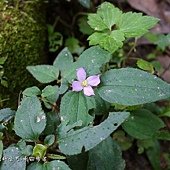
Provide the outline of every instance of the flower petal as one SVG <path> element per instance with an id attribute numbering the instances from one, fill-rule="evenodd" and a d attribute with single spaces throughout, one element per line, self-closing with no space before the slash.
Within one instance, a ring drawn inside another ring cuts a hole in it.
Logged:
<path id="1" fill-rule="evenodd" d="M 85 80 L 86 78 L 86 73 L 84 69 L 85 68 L 81 68 L 77 69 L 77 80 L 79 80 L 81 82 Z"/>
<path id="2" fill-rule="evenodd" d="M 86 86 L 88 87 L 85 87 L 84 86 L 83 91 L 86 96 L 90 96 L 95 95 L 94 92 L 94 91 L 91 86 Z"/>
<path id="3" fill-rule="evenodd" d="M 72 84 L 72 91 L 77 91 L 77 92 L 82 90 L 84 88 L 80 85 L 82 84 L 78 81 L 74 81 Z"/>
<path id="4" fill-rule="evenodd" d="M 88 84 L 88 85 L 93 86 L 97 86 L 100 82 L 100 75 L 93 75 L 95 76 L 91 76 L 87 78 Z"/>

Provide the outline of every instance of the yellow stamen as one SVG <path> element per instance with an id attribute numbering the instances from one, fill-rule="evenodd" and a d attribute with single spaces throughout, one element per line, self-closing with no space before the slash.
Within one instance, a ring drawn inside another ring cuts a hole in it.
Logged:
<path id="1" fill-rule="evenodd" d="M 87 87 L 88 86 L 88 82 L 89 81 L 86 80 L 82 81 L 81 85 L 84 87 Z"/>

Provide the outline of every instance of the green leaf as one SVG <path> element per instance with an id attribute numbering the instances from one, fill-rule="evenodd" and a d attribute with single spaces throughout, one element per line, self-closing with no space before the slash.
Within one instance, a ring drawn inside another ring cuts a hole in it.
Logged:
<path id="1" fill-rule="evenodd" d="M 30 87 L 26 89 L 22 92 L 23 95 L 29 97 L 33 96 L 37 96 L 41 94 L 41 92 L 39 88 L 35 86 L 31 87 Z"/>
<path id="2" fill-rule="evenodd" d="M 92 35 L 88 37 L 89 43 L 91 45 L 96 45 L 98 44 L 106 50 L 107 50 L 112 53 L 116 51 L 119 48 L 123 46 L 123 43 L 121 43 L 125 40 L 124 35 L 121 31 L 117 30 L 115 30 L 108 34 L 109 33 L 104 33 L 96 32 L 92 34 Z"/>
<path id="3" fill-rule="evenodd" d="M 127 12 L 122 14 L 121 18 L 119 18 L 117 25 L 121 32 L 125 34 L 125 37 L 129 38 L 130 37 L 139 37 L 143 35 L 148 32 L 148 29 L 150 29 L 154 26 L 156 25 L 156 24 L 159 20 L 156 18 L 149 16 L 143 16 L 142 13 L 137 13 Z"/>
<path id="4" fill-rule="evenodd" d="M 59 92 L 60 94 L 64 94 L 68 89 L 68 87 L 69 85 L 67 80 L 63 79 L 61 80 L 61 84 L 59 88 Z"/>
<path id="5" fill-rule="evenodd" d="M 26 145 L 26 142 L 24 140 L 20 140 L 17 144 L 17 146 L 18 146 L 20 150 L 23 155 L 28 156 L 32 155 L 33 150 L 33 146 L 31 145 Z"/>
<path id="6" fill-rule="evenodd" d="M 3 108 L 5 109 L 1 109 L 0 112 L 0 123 L 6 122 L 13 118 L 15 114 L 15 111 L 14 111 L 9 108 Z"/>
<path id="7" fill-rule="evenodd" d="M 3 138 L 3 134 L 4 133 L 0 132 L 0 161 L 2 159 L 3 151 L 3 140 L 2 142 Z"/>
<path id="8" fill-rule="evenodd" d="M 60 123 L 60 121 L 58 113 L 53 111 L 54 112 L 50 111 L 52 112 L 48 112 L 46 115 L 46 120 L 47 118 L 45 130 L 44 129 L 43 134 L 50 135 L 50 134 L 54 134 L 57 128 L 57 127 Z"/>
<path id="9" fill-rule="evenodd" d="M 78 24 L 80 32 L 81 32 L 86 35 L 89 35 L 93 33 L 93 29 L 91 28 L 87 22 L 87 16 L 85 16 L 81 17 L 78 21 Z"/>
<path id="10" fill-rule="evenodd" d="M 160 49 L 165 50 L 166 47 L 170 46 L 170 33 L 166 35 L 161 35 L 159 36 L 157 41 L 153 42 L 156 44 L 157 44 Z"/>
<path id="11" fill-rule="evenodd" d="M 67 166 L 69 165 L 67 165 L 63 162 L 58 160 L 54 160 L 54 161 L 44 163 L 44 164 L 39 163 L 35 162 L 31 164 L 27 167 L 27 170 L 50 170 L 55 169 L 68 170 L 72 170 Z"/>
<path id="12" fill-rule="evenodd" d="M 169 98 L 170 96 L 170 85 L 153 75 L 138 69 L 130 68 L 123 68 L 121 69 L 113 69 L 106 72 L 102 77 L 103 86 L 98 89 L 98 92 L 101 98 L 111 103 L 115 103 L 123 105 L 137 105 L 146 103 L 153 102 L 163 99 Z"/>
<path id="13" fill-rule="evenodd" d="M 70 52 L 67 47 L 65 48 L 60 52 L 56 58 L 53 63 L 53 65 L 61 71 L 61 74 L 63 74 L 63 71 L 67 70 L 71 63 L 72 65 L 73 61 L 73 57 L 71 53 Z"/>
<path id="14" fill-rule="evenodd" d="M 120 9 L 114 7 L 111 3 L 105 2 L 100 6 L 99 7 L 97 11 L 97 14 L 89 14 L 88 19 L 89 20 L 88 23 L 94 30 L 98 31 L 102 31 L 106 29 L 112 30 L 112 26 L 115 24 L 116 24 L 120 17 L 122 13 L 122 11 L 118 10 Z"/>
<path id="15" fill-rule="evenodd" d="M 112 26 L 118 22 L 120 18 L 121 14 L 122 16 L 122 11 L 117 8 L 113 6 L 114 5 L 108 2 L 103 2 L 105 3 L 102 3 L 99 7 L 97 11 L 97 15 L 99 15 L 101 17 L 102 21 L 107 27 L 110 30 L 112 30 Z"/>
<path id="16" fill-rule="evenodd" d="M 152 148 L 151 146 L 146 152 L 148 158 L 154 170 L 161 170 L 160 161 L 161 154 L 159 142 L 157 141 L 156 140 L 154 144 Z"/>
<path id="17" fill-rule="evenodd" d="M 170 141 L 170 132 L 166 130 L 160 130 L 162 131 L 158 131 L 155 135 L 156 138 L 160 140 L 164 140 L 165 142 L 165 140 Z"/>
<path id="18" fill-rule="evenodd" d="M 83 170 L 87 170 L 88 155 L 88 152 L 82 152 L 82 153 L 77 155 L 67 156 L 67 160 L 69 165 L 72 170 L 76 170 L 80 169 Z"/>
<path id="19" fill-rule="evenodd" d="M 84 67 L 86 71 L 88 76 L 98 74 L 100 73 L 100 69 L 104 63 L 110 62 L 109 61 L 111 57 L 111 54 L 106 51 L 102 49 L 98 46 L 94 46 L 84 51 L 80 56 L 78 60 L 71 65 L 70 64 L 70 68 L 69 65 L 66 71 L 65 70 L 64 77 L 70 82 L 72 82 L 76 77 L 76 69 L 82 67 Z"/>
<path id="20" fill-rule="evenodd" d="M 14 122 L 14 129 L 16 134 L 27 141 L 36 141 L 44 129 L 46 125 L 46 116 L 41 107 L 41 104 L 37 97 L 25 97 L 22 101 L 20 105 L 17 110 Z"/>
<path id="21" fill-rule="evenodd" d="M 88 43 L 91 45 L 95 45 L 99 44 L 100 46 L 101 47 L 107 50 L 112 53 L 116 51 L 119 48 L 123 46 L 123 42 L 125 38 L 136 37 L 142 36 L 144 34 L 158 22 L 158 19 L 148 16 L 144 16 L 140 13 L 134 13 L 130 12 L 126 13 L 122 13 L 122 11 L 115 7 L 110 3 L 108 2 L 103 2 L 99 7 L 96 14 L 89 14 L 88 19 L 88 24 L 97 32 L 95 32 L 87 39 L 91 41 Z"/>
<path id="22" fill-rule="evenodd" d="M 114 113 L 110 113 L 107 119 L 99 125 L 92 127 L 85 127 L 81 129 L 77 130 L 70 130 L 66 124 L 68 122 L 64 122 L 59 126 L 58 131 L 58 138 L 59 148 L 64 154 L 71 155 L 77 154 L 81 153 L 81 152 L 84 146 L 84 150 L 87 151 L 91 149 L 104 140 L 114 131 L 116 130 L 118 126 L 126 120 L 129 115 L 129 113 L 127 112 L 116 112 Z"/>
<path id="23" fill-rule="evenodd" d="M 96 108 L 95 106 L 94 111 L 95 115 L 99 115 L 106 114 L 109 112 L 110 103 L 109 103 L 105 101 L 98 95 L 98 91 L 96 90 L 95 89 L 95 94 L 94 99 L 95 97 Z"/>
<path id="24" fill-rule="evenodd" d="M 2 163 L 0 167 L 1 170 L 15 170 L 13 169 L 25 170 L 26 168 L 26 157 L 22 155 L 20 151 L 17 147 L 11 146 L 9 147 L 3 151 L 3 158 Z"/>
<path id="25" fill-rule="evenodd" d="M 81 54 L 84 49 L 84 47 L 81 47 L 79 44 L 79 40 L 74 37 L 69 37 L 67 40 L 66 38 L 65 47 L 66 45 L 71 53 L 75 53 L 79 55 Z"/>
<path id="26" fill-rule="evenodd" d="M 32 156 L 37 157 L 41 159 L 43 159 L 46 154 L 47 148 L 47 146 L 40 144 L 36 144 L 33 149 L 33 152 Z"/>
<path id="27" fill-rule="evenodd" d="M 125 162 L 122 158 L 122 155 L 121 150 L 117 143 L 110 137 L 107 138 L 107 139 L 103 141 L 95 147 L 89 151 L 89 158 L 88 165 L 87 169 L 90 170 L 123 170 L 125 167 Z"/>
<path id="28" fill-rule="evenodd" d="M 47 86 L 42 90 L 42 94 L 41 94 L 43 101 L 49 102 L 50 104 L 54 104 L 57 100 L 59 96 L 59 90 L 58 86 L 53 86 L 49 85 Z"/>
<path id="29" fill-rule="evenodd" d="M 100 16 L 96 14 L 89 14 L 88 17 L 88 23 L 91 27 L 92 28 L 96 31 L 102 31 L 106 29 L 108 29 L 107 25 L 105 25 L 105 24 Z"/>
<path id="30" fill-rule="evenodd" d="M 152 138 L 159 129 L 164 127 L 165 126 L 163 121 L 158 117 L 149 111 L 144 109 L 140 109 L 142 110 L 139 110 L 132 112 L 130 117 L 127 120 L 127 121 L 122 124 L 123 129 L 130 135 L 135 138 L 140 139 L 147 139 Z M 152 120 L 152 124 L 151 122 Z"/>
<path id="31" fill-rule="evenodd" d="M 38 80 L 39 82 L 44 83 L 49 83 L 55 80 L 57 80 L 59 73 L 58 69 L 56 67 L 49 65 L 37 65 L 35 66 L 27 66 L 27 70 L 32 74 L 34 78 Z"/>
<path id="32" fill-rule="evenodd" d="M 61 101 L 60 110 L 61 121 L 68 121 L 69 119 L 69 124 L 72 124 L 79 121 L 80 119 L 82 122 L 82 126 L 86 126 L 92 122 L 93 121 L 93 117 L 88 114 L 89 110 L 95 108 L 95 100 L 93 97 L 89 97 L 85 96 L 82 92 L 76 93 L 78 92 L 69 92 L 65 94 Z"/>
<path id="33" fill-rule="evenodd" d="M 50 135 L 46 136 L 44 140 L 44 144 L 50 146 L 55 142 L 55 136 L 53 135 Z"/>
<path id="34" fill-rule="evenodd" d="M 152 64 L 152 63 L 149 62 L 142 59 L 139 59 L 137 62 L 137 66 L 141 69 L 149 72 L 153 74 L 154 72 L 154 68 Z"/>

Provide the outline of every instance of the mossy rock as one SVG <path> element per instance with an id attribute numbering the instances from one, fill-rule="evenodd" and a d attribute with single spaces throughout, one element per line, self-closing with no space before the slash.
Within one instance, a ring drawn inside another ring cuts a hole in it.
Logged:
<path id="1" fill-rule="evenodd" d="M 6 1 L 2 0 L 0 2 L 0 59 L 7 58 L 4 64 L 0 65 L 1 72 L 0 77 L 0 107 L 14 107 L 17 105 L 17 101 L 19 97 L 19 93 L 27 87 L 34 85 L 36 85 L 37 81 L 35 81 L 26 69 L 26 66 L 31 65 L 36 65 L 44 62 L 46 57 L 45 56 L 46 31 L 45 14 L 45 5 L 43 0 L 10 0 Z"/>

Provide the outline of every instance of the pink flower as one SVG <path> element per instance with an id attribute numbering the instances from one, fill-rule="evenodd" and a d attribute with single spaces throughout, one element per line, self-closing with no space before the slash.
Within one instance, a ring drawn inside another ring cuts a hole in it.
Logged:
<path id="1" fill-rule="evenodd" d="M 78 69 L 77 70 L 77 80 L 79 81 L 73 81 L 72 86 L 72 91 L 74 91 L 78 92 L 83 90 L 83 92 L 86 96 L 90 96 L 95 95 L 94 92 L 93 88 L 91 88 L 97 86 L 100 82 L 100 77 L 99 75 L 89 76 L 90 77 L 86 78 L 86 73 L 84 69 L 85 68 L 80 68 Z"/>

